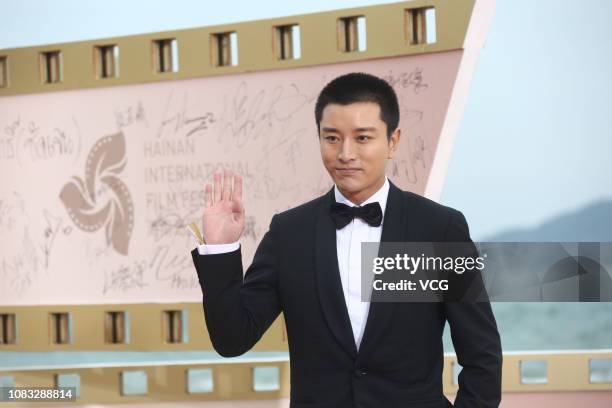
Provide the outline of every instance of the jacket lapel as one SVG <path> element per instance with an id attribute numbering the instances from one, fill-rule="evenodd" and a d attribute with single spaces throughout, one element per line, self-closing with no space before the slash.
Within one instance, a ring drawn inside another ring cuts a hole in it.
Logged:
<path id="1" fill-rule="evenodd" d="M 407 211 L 403 192 L 397 187 L 393 183 L 389 182 L 390 185 L 383 223 L 383 228 L 381 236 L 381 242 L 402 242 L 407 241 Z M 384 341 L 385 329 L 388 324 L 392 323 L 397 306 L 397 302 L 382 302 L 378 301 L 370 304 L 367 320 L 359 350 L 360 357 L 366 353 L 369 347 L 374 346 L 379 341 Z M 382 252 L 381 247 L 379 247 L 378 256 L 385 256 Z"/>
<path id="2" fill-rule="evenodd" d="M 330 206 L 335 200 L 333 187 L 323 198 L 322 203 L 319 207 L 316 219 L 316 249 L 315 253 L 316 277 L 319 298 L 324 316 L 330 329 L 339 342 L 352 357 L 356 356 L 357 352 L 349 316 L 342 288 L 337 257 L 336 228 L 330 213 Z"/>

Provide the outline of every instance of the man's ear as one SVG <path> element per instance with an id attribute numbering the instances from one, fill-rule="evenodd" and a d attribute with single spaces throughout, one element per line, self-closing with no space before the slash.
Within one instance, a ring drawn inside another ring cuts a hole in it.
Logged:
<path id="1" fill-rule="evenodd" d="M 389 140 L 389 152 L 388 159 L 392 159 L 395 152 L 399 143 L 400 138 L 401 134 L 401 131 L 399 127 L 397 127 L 392 134 Z"/>

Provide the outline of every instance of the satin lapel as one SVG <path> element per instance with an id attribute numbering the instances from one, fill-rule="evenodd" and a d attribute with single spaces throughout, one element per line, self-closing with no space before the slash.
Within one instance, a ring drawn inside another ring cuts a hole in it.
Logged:
<path id="1" fill-rule="evenodd" d="M 390 185 L 383 223 L 383 228 L 381 236 L 381 242 L 402 242 L 407 240 L 407 212 L 402 191 L 397 187 L 393 183 L 389 182 Z M 385 341 L 381 336 L 384 336 L 386 326 L 392 322 L 393 316 L 398 304 L 394 302 L 372 302 L 370 305 L 367 320 L 359 350 L 360 355 L 367 351 L 368 347 L 372 347 L 376 345 L 378 341 Z M 378 256 L 384 256 L 379 248 Z"/>
<path id="2" fill-rule="evenodd" d="M 324 316 L 330 329 L 339 342 L 353 358 L 357 355 L 357 351 L 341 282 L 337 257 L 336 230 L 334 223 L 330 215 L 330 206 L 335 200 L 333 187 L 324 197 L 323 203 L 318 210 L 316 221 L 316 235 L 315 252 L 316 278 L 319 297 Z"/>

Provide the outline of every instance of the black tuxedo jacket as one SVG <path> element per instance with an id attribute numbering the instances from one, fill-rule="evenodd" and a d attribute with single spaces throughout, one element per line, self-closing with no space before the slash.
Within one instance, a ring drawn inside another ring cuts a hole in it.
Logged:
<path id="1" fill-rule="evenodd" d="M 473 302 L 371 303 L 359 352 L 355 345 L 338 269 L 335 228 L 329 209 L 335 199 L 333 187 L 327 194 L 304 204 L 273 216 L 269 229 L 264 236 L 244 277 L 240 249 L 225 254 L 199 255 L 196 247 L 191 253 L 202 289 L 205 319 L 213 347 L 222 356 L 238 356 L 251 349 L 282 311 L 286 322 L 290 360 L 290 407 L 347 408 L 359 407 L 378 408 L 441 408 L 453 406 L 444 396 L 442 386 L 443 354 L 442 335 L 445 322 L 449 322 L 453 344 L 462 370 L 459 376 L 459 389 L 454 406 L 463 408 L 497 407 L 501 399 L 501 376 L 502 356 L 500 338 L 489 302 Z M 449 242 L 470 241 L 468 226 L 462 213 L 416 194 L 401 190 L 391 182 L 385 211 L 381 241 Z"/>

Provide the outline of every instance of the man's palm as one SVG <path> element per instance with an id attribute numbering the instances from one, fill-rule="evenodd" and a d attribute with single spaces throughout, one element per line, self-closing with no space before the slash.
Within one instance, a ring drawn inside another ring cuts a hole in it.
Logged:
<path id="1" fill-rule="evenodd" d="M 214 194 L 212 185 L 207 184 L 205 188 L 205 206 L 202 220 L 203 234 L 206 244 L 226 244 L 238 241 L 244 230 L 245 223 L 244 208 L 242 202 L 242 179 L 240 175 L 236 174 L 229 170 L 225 170 L 223 176 L 223 184 L 221 188 L 221 173 L 217 171 L 214 175 Z M 232 191 L 231 184 L 231 179 L 234 175 L 234 185 Z"/>

